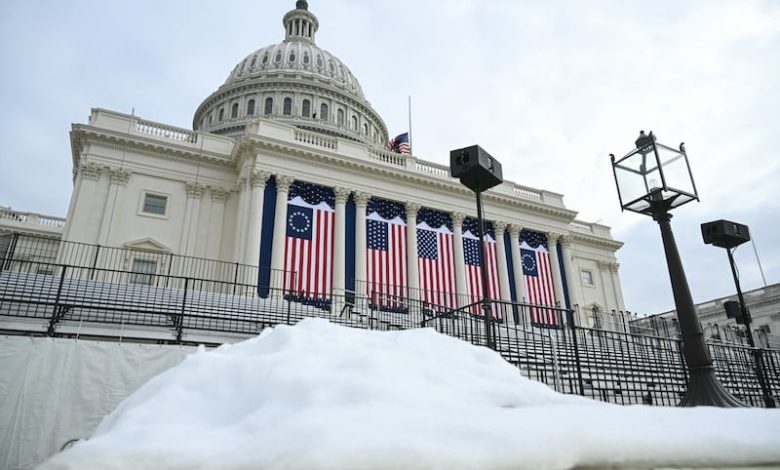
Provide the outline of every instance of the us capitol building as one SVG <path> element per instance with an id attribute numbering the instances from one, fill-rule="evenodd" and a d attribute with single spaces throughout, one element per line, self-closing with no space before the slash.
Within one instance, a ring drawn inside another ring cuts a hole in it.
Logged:
<path id="1" fill-rule="evenodd" d="M 375 292 L 431 298 L 444 303 L 462 303 L 475 292 L 470 269 L 468 242 L 474 238 L 476 210 L 473 193 L 449 176 L 449 167 L 386 149 L 390 135 L 382 118 L 366 98 L 356 77 L 342 61 L 316 44 L 315 36 L 321 24 L 303 0 L 283 17 L 284 41 L 253 51 L 229 72 L 226 81 L 195 109 L 192 131 L 105 109 L 93 109 L 88 122 L 71 126 L 74 189 L 64 224 L 53 230 L 63 241 L 129 249 L 137 255 L 124 261 L 126 269 L 152 274 L 171 271 L 160 253 L 255 266 L 256 279 L 242 280 L 277 287 L 296 282 L 306 298 L 327 299 L 331 293 L 355 292 L 368 295 Z M 564 206 L 563 195 L 506 180 L 483 195 L 491 245 L 491 294 L 504 300 L 574 307 L 583 312 L 625 310 L 615 253 L 623 244 L 613 239 L 607 226 L 576 220 L 577 212 Z M 424 229 L 451 236 L 451 244 L 438 245 L 438 256 L 446 258 L 452 272 L 439 272 L 433 281 L 426 275 L 419 248 Z M 528 272 L 550 279 L 550 293 L 531 293 Z M 387 223 L 391 228 L 378 242 L 372 234 L 372 220 Z M 8 229 L 36 232 L 20 218 L 2 221 Z M 541 257 L 526 266 L 524 249 L 548 255 L 546 266 Z M 294 245 L 296 230 L 306 232 L 309 249 Z M 305 250 L 322 251 L 301 258 Z M 376 257 L 384 249 L 388 259 Z"/>

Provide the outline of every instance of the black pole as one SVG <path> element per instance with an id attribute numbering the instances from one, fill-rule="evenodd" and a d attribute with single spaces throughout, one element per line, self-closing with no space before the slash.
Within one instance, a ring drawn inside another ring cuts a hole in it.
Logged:
<path id="1" fill-rule="evenodd" d="M 763 372 L 764 368 L 762 352 L 756 349 L 751 327 L 751 318 L 745 302 L 739 281 L 739 277 L 736 270 L 736 265 L 733 256 L 732 249 L 727 248 L 728 257 L 740 305 L 740 309 L 742 316 L 749 345 L 751 348 L 751 354 L 754 356 L 756 368 L 756 375 L 761 388 L 765 404 L 767 408 L 775 408 L 776 405 L 767 385 Z"/>
<path id="2" fill-rule="evenodd" d="M 652 206 L 653 219 L 659 224 L 662 237 L 683 345 L 683 354 L 689 373 L 688 387 L 685 395 L 678 405 L 687 407 L 698 406 L 741 407 L 745 406 L 725 389 L 715 375 L 712 358 L 705 341 L 702 329 L 697 317 L 693 301 L 670 224 L 671 215 L 668 211 L 670 201 L 653 201 Z"/>
<path id="3" fill-rule="evenodd" d="M 483 295 L 482 304 L 484 320 L 486 340 L 487 347 L 494 348 L 494 343 L 491 334 L 491 322 L 490 315 L 491 313 L 486 260 L 484 241 L 484 225 L 482 205 L 481 195 L 481 191 L 476 191 L 477 212 L 479 235 L 479 252 L 482 282 L 482 291 Z"/>

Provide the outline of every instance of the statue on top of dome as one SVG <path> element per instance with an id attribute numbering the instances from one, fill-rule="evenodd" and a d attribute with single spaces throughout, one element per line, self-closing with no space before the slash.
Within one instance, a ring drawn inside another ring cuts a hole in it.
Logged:
<path id="1" fill-rule="evenodd" d="M 296 9 L 308 10 L 308 2 L 305 0 L 300 0 L 296 1 Z"/>

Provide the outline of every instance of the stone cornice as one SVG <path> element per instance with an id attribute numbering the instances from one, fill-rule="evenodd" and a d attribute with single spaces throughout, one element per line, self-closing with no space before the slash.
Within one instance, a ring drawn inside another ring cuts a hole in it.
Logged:
<path id="1" fill-rule="evenodd" d="M 144 137 L 140 135 L 116 132 L 110 129 L 99 128 L 87 125 L 75 124 L 71 133 L 71 139 L 75 166 L 80 159 L 81 151 L 87 144 L 96 143 L 112 149 L 123 150 L 131 149 L 135 152 L 152 157 L 192 164 L 194 161 L 220 168 L 228 167 L 235 168 L 235 155 L 228 156 L 201 150 L 195 150 L 178 144 L 174 141 L 168 142 Z"/>
<path id="2" fill-rule="evenodd" d="M 250 146 L 256 151 L 262 151 L 273 156 L 288 159 L 292 157 L 308 161 L 316 161 L 324 163 L 330 166 L 346 168 L 362 172 L 404 181 L 408 183 L 441 189 L 450 193 L 471 196 L 472 192 L 457 182 L 433 177 L 426 173 L 413 172 L 403 168 L 387 165 L 377 161 L 362 160 L 341 156 L 334 152 L 330 152 L 323 149 L 313 149 L 296 146 L 275 139 L 263 137 L 262 140 L 254 136 L 248 136 L 238 141 L 239 147 Z M 543 203 L 510 197 L 488 191 L 483 194 L 483 200 L 523 209 L 557 219 L 562 222 L 568 223 L 576 218 L 577 212 L 568 209 L 555 207 Z"/>
<path id="3" fill-rule="evenodd" d="M 618 250 L 625 244 L 622 242 L 584 234 L 576 232 L 565 236 L 573 243 L 578 243 L 592 246 L 600 248 L 605 248 L 614 251 Z"/>

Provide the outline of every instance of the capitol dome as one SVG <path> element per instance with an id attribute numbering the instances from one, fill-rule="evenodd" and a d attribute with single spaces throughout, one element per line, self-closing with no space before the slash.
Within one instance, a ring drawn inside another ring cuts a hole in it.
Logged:
<path id="1" fill-rule="evenodd" d="M 315 34 L 319 27 L 319 21 L 308 9 L 308 2 L 298 0 L 295 9 L 284 15 L 285 38 L 283 42 L 258 49 L 237 64 L 222 86 L 202 102 L 194 116 L 193 129 L 235 137 L 243 134 L 248 123 L 259 117 L 288 123 L 295 126 L 371 144 L 384 144 L 389 137 L 383 120 L 366 99 L 358 80 L 341 60 L 316 45 Z"/>

